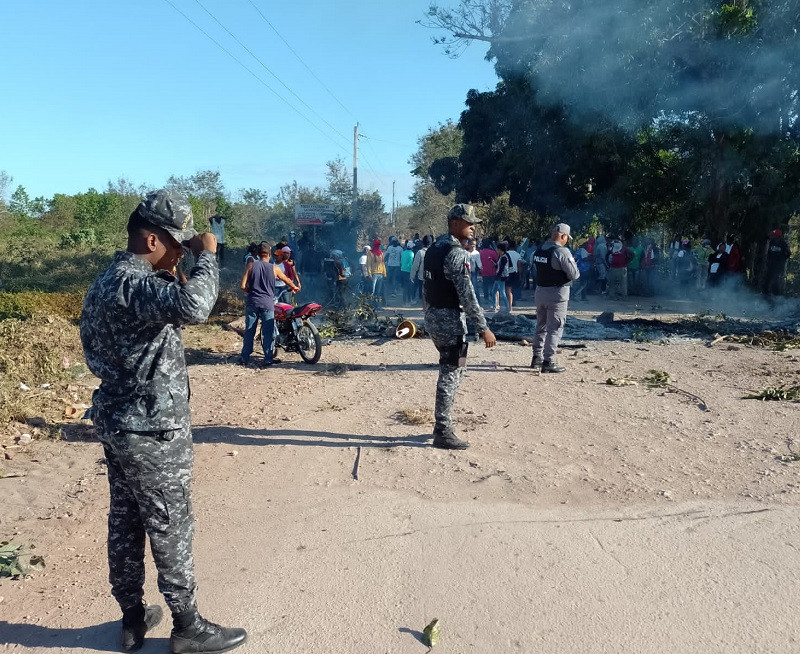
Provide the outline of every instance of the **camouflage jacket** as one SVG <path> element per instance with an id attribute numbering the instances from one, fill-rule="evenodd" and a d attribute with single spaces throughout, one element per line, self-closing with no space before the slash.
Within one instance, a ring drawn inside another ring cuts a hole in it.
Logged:
<path id="1" fill-rule="evenodd" d="M 467 335 L 467 319 L 474 325 L 478 333 L 483 333 L 488 327 L 484 314 L 477 299 L 470 277 L 470 268 L 468 262 L 468 253 L 460 245 L 459 240 L 448 233 L 438 237 L 437 242 L 449 242 L 460 247 L 453 247 L 444 260 L 444 277 L 454 283 L 460 304 L 461 309 L 442 308 L 425 306 L 425 322 L 426 330 L 442 337 Z"/>
<path id="2" fill-rule="evenodd" d="M 154 270 L 148 262 L 134 253 L 116 252 L 110 266 L 95 280 L 85 297 L 80 327 L 81 338 L 88 367 L 102 382 L 94 394 L 92 414 L 95 424 L 103 430 L 157 431 L 178 429 L 189 425 L 189 387 L 181 334 L 181 325 L 203 322 L 207 319 L 216 301 L 218 290 L 218 269 L 215 256 L 209 252 L 201 253 L 184 286 L 168 273 Z"/>

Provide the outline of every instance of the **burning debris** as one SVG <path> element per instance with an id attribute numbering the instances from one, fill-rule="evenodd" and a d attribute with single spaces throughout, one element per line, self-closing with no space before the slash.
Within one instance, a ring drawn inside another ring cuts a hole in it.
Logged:
<path id="1" fill-rule="evenodd" d="M 776 330 L 766 330 L 761 332 L 748 334 L 715 334 L 715 338 L 709 343 L 710 347 L 724 342 L 741 344 L 753 347 L 769 348 L 778 351 L 783 351 L 793 349 L 800 349 L 800 333 L 787 329 L 780 329 Z"/>

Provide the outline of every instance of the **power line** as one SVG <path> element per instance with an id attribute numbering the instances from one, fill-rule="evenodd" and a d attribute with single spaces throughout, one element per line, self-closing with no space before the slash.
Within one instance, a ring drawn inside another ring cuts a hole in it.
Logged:
<path id="1" fill-rule="evenodd" d="M 261 84 L 281 100 L 291 109 L 329 140 L 339 149 L 347 153 L 345 149 L 305 115 L 282 96 L 257 75 L 233 54 L 203 29 L 194 21 L 169 0 L 163 0 L 171 7 L 218 47 Z"/>
<path id="2" fill-rule="evenodd" d="M 251 5 L 266 23 L 275 33 L 300 62 L 308 71 L 343 109 L 352 117 L 357 118 L 339 99 L 333 92 L 314 72 L 275 27 L 267 18 L 252 0 L 248 0 Z"/>
<path id="3" fill-rule="evenodd" d="M 288 91 L 303 105 L 334 132 L 347 142 L 349 142 L 348 138 L 322 116 L 296 93 L 279 77 L 254 53 L 240 40 L 212 13 L 198 0 L 194 0 L 209 16 L 254 59 Z"/>
<path id="4" fill-rule="evenodd" d="M 383 173 L 390 177 L 392 177 L 391 173 L 389 173 L 387 167 L 383 162 L 378 154 L 376 149 L 372 146 L 369 137 L 364 137 L 367 141 L 367 145 L 374 155 L 377 162 L 379 166 Z"/>

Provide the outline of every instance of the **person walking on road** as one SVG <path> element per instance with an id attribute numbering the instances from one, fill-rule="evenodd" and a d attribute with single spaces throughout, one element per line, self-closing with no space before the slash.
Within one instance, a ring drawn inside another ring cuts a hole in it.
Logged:
<path id="1" fill-rule="evenodd" d="M 93 396 L 92 417 L 105 453 L 110 493 L 108 520 L 108 556 L 111 590 L 122 611 L 122 650 L 133 651 L 142 647 L 146 633 L 162 620 L 161 607 L 143 603 L 145 535 L 149 537 L 151 550 L 158 573 L 158 585 L 172 613 L 173 628 L 170 640 L 171 654 L 220 652 L 235 648 L 247 639 L 245 629 L 220 627 L 202 618 L 196 606 L 194 565 L 192 549 L 194 522 L 190 499 L 193 452 L 189 405 L 189 387 L 180 326 L 206 321 L 217 299 L 219 281 L 215 236 L 195 233 L 189 200 L 173 192 L 162 190 L 149 194 L 130 215 L 127 227 L 128 236 L 127 251 L 117 251 L 109 267 L 93 282 L 85 297 L 80 325 L 80 335 L 88 367 L 102 381 Z M 186 246 L 197 259 L 184 284 L 174 275 Z"/>
<path id="2" fill-rule="evenodd" d="M 565 372 L 565 368 L 558 365 L 555 359 L 557 348 L 561 338 L 566 321 L 568 303 L 571 283 L 580 277 L 576 262 L 566 245 L 570 237 L 570 226 L 564 223 L 558 223 L 554 228 L 550 238 L 534 253 L 533 260 L 537 270 L 537 285 L 534 297 L 537 314 L 537 324 L 533 347 L 532 368 L 540 368 L 542 372 L 553 373 Z"/>
<path id="3" fill-rule="evenodd" d="M 466 449 L 470 444 L 455 435 L 452 425 L 451 414 L 455 396 L 465 370 L 467 353 L 467 319 L 474 326 L 488 349 L 496 344 L 495 336 L 489 329 L 470 278 L 470 269 L 467 261 L 468 255 L 462 246 L 463 239 L 474 239 L 475 225 L 481 222 L 475 215 L 473 206 L 465 204 L 457 204 L 448 212 L 448 232 L 438 238 L 425 254 L 424 267 L 425 327 L 439 353 L 439 374 L 437 384 L 435 404 L 435 420 L 433 446 L 444 449 Z"/>

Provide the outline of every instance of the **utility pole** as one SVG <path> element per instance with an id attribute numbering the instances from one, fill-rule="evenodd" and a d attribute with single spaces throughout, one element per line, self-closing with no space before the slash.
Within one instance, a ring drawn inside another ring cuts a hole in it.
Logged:
<path id="1" fill-rule="evenodd" d="M 396 219 L 395 212 L 396 208 L 395 203 L 395 182 L 393 179 L 392 188 L 392 209 L 391 216 L 392 226 L 394 230 L 396 226 Z"/>
<path id="2" fill-rule="evenodd" d="M 358 136 L 358 122 L 354 128 L 353 151 L 353 184 L 352 193 L 351 216 L 351 221 L 355 222 L 357 218 L 357 201 L 358 197 L 357 174 Z"/>

